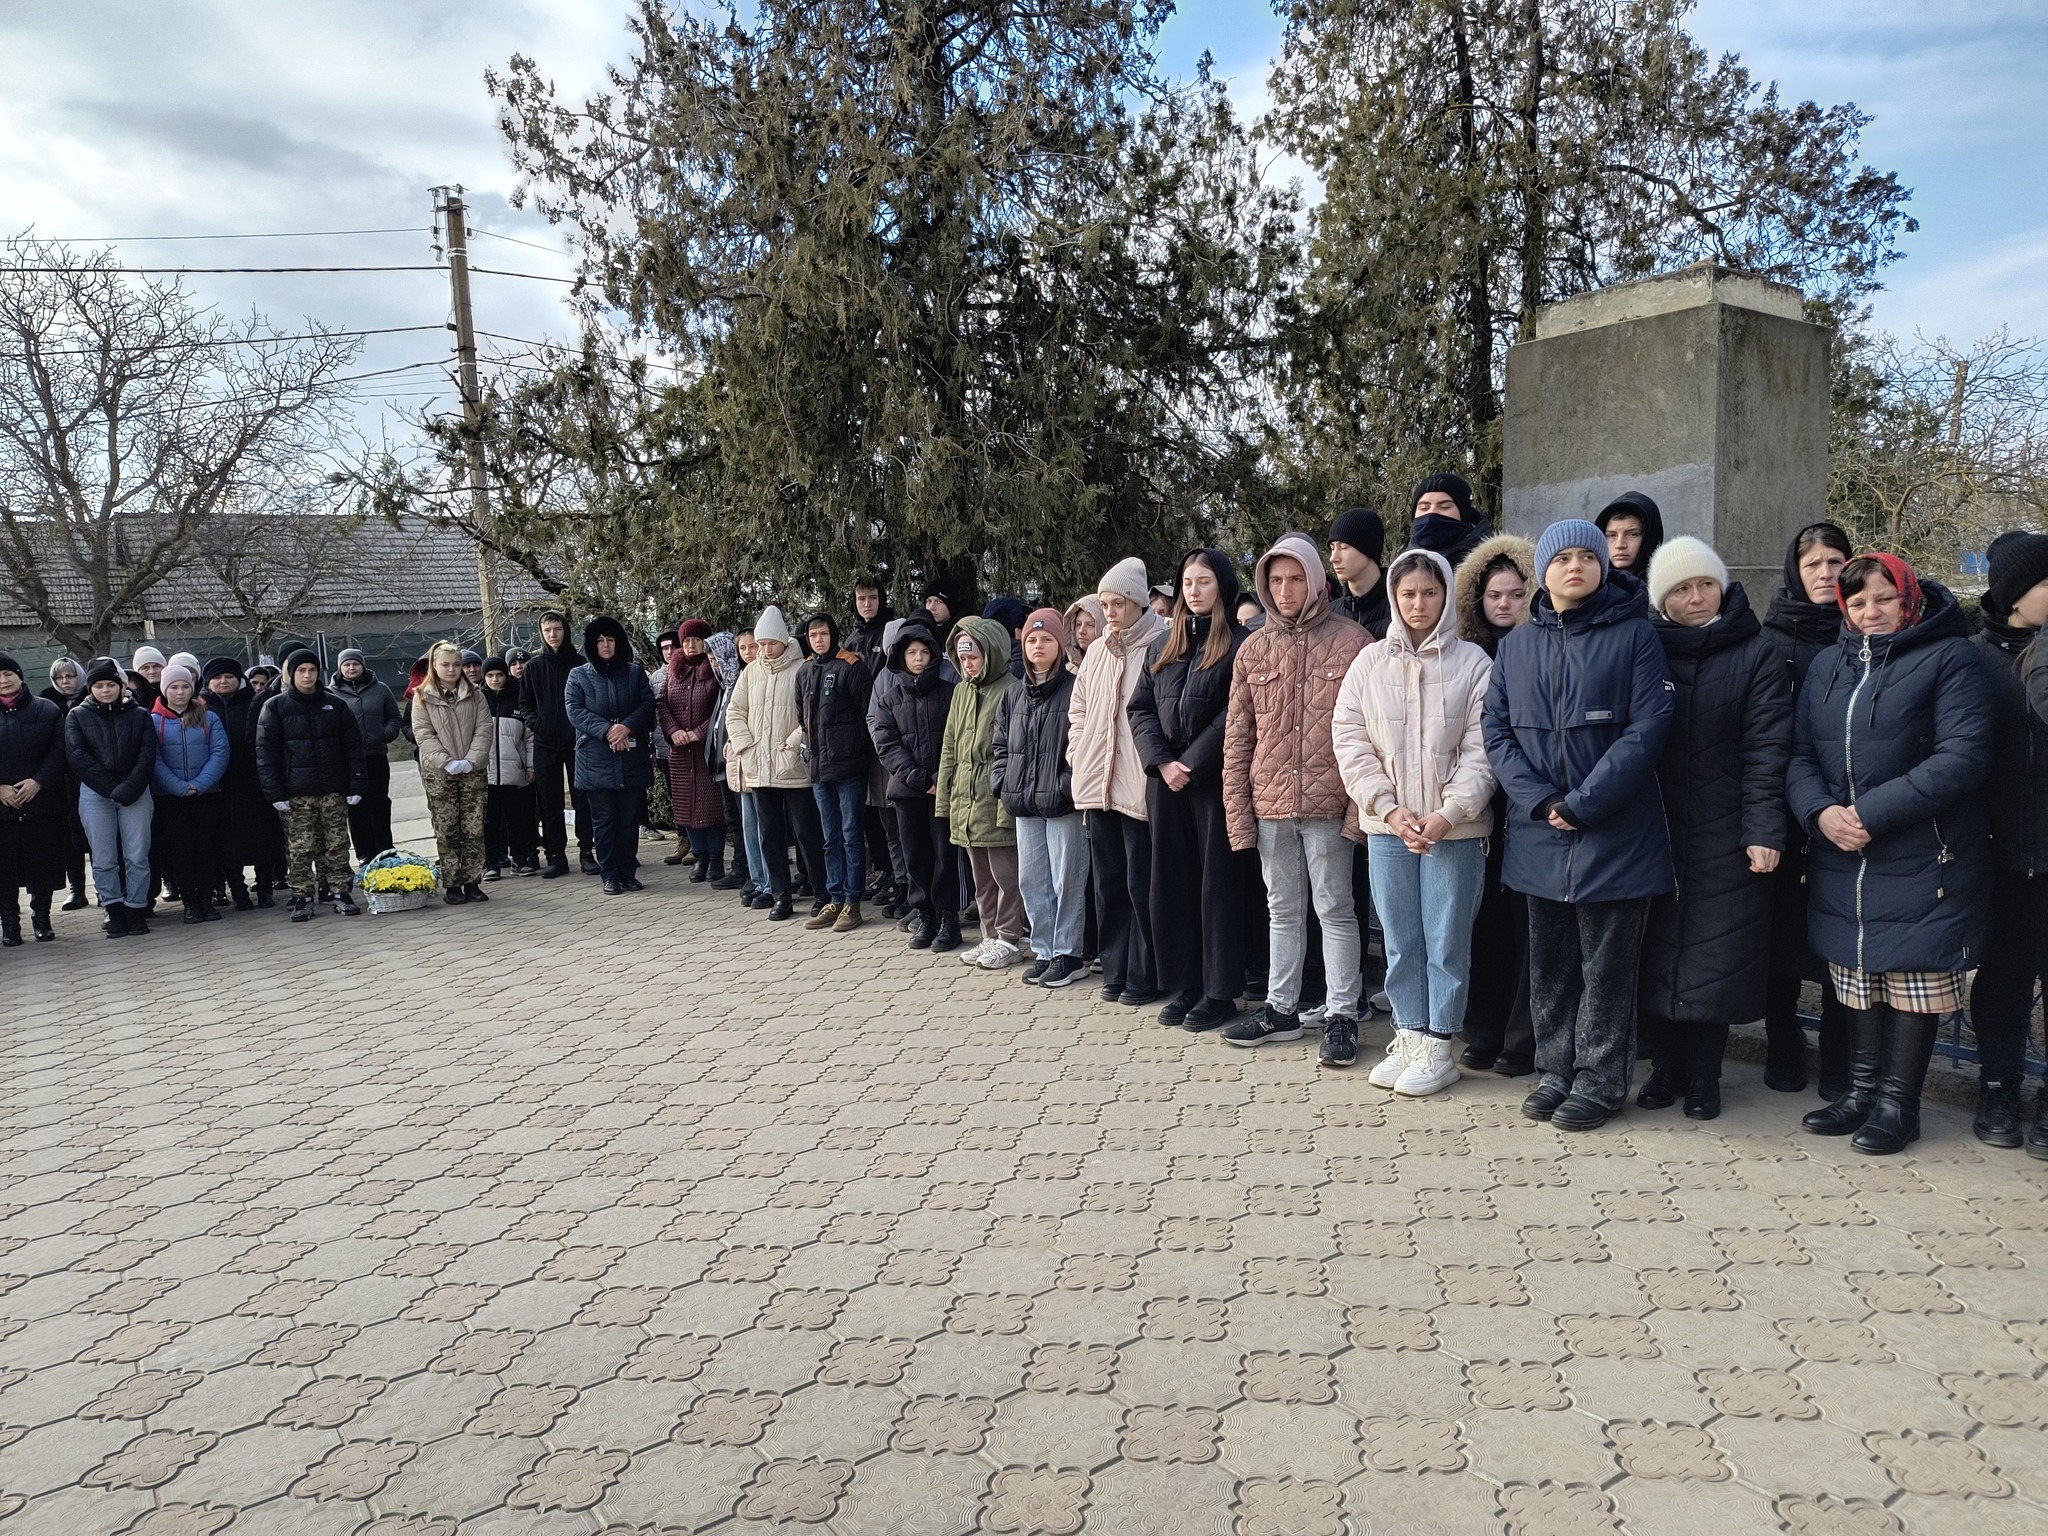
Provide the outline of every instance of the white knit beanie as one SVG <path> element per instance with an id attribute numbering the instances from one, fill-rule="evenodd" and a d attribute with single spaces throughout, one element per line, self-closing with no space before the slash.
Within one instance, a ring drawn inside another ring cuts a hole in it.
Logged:
<path id="1" fill-rule="evenodd" d="M 1120 595 L 1141 608 L 1148 604 L 1150 594 L 1147 572 L 1143 561 L 1136 557 L 1127 557 L 1109 569 L 1098 582 L 1097 596 Z"/>
<path id="2" fill-rule="evenodd" d="M 164 654 L 154 646 L 144 645 L 134 651 L 130 670 L 138 673 L 144 664 L 165 665 L 166 661 Z"/>
<path id="3" fill-rule="evenodd" d="M 1703 540 L 1690 536 L 1679 536 L 1660 545 L 1651 559 L 1647 579 L 1648 593 L 1652 609 L 1660 615 L 1663 611 L 1665 598 L 1681 582 L 1700 577 L 1709 577 L 1716 581 L 1725 593 L 1730 581 L 1728 569 L 1719 555 Z"/>
<path id="4" fill-rule="evenodd" d="M 775 605 L 769 605 L 762 611 L 754 627 L 754 635 L 757 642 L 779 641 L 786 644 L 790 638 L 790 632 L 779 607 Z"/>

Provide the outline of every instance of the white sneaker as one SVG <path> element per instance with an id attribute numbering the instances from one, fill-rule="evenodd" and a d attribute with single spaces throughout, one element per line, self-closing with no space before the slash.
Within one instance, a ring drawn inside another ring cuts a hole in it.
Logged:
<path id="1" fill-rule="evenodd" d="M 968 965 L 977 965 L 992 941 L 984 941 L 973 946 L 960 950 L 956 957 L 961 963 Z"/>
<path id="2" fill-rule="evenodd" d="M 1415 1044 L 1410 1048 L 1408 1064 L 1392 1085 L 1395 1092 L 1403 1096 L 1422 1097 L 1433 1095 L 1456 1083 L 1461 1075 L 1453 1059 L 1451 1038 L 1424 1031 L 1402 1031 L 1404 1035 L 1415 1035 Z"/>
<path id="3" fill-rule="evenodd" d="M 1018 946 L 1007 941 L 996 939 L 987 942 L 982 948 L 982 953 L 977 962 L 981 969 L 1002 970 L 1013 964 L 1020 958 L 1022 951 Z"/>
<path id="4" fill-rule="evenodd" d="M 1390 999 L 1388 993 L 1384 989 L 1372 992 L 1369 1002 L 1369 1008 L 1375 1012 L 1391 1016 L 1392 1011 Z"/>
<path id="5" fill-rule="evenodd" d="M 1328 1004 L 1325 1002 L 1300 1011 L 1298 1017 L 1303 1028 L 1322 1029 L 1328 1013 Z"/>
<path id="6" fill-rule="evenodd" d="M 1375 1087 L 1391 1089 L 1408 1068 L 1412 1057 L 1410 1040 L 1418 1032 L 1397 1029 L 1387 1047 L 1384 1059 L 1369 1072 L 1367 1081 Z"/>

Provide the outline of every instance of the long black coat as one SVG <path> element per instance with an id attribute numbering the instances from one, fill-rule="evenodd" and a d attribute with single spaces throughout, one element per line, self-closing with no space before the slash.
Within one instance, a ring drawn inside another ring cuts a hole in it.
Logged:
<path id="1" fill-rule="evenodd" d="M 1784 848 L 1785 838 L 1784 785 L 1791 744 L 1792 692 L 1739 582 L 1727 588 L 1718 621 L 1701 629 L 1653 618 L 1675 692 L 1672 724 L 1658 768 L 1674 863 L 1677 893 L 1652 902 L 1641 966 L 1641 1002 L 1645 1015 L 1685 1023 L 1740 1024 L 1763 1016 L 1768 968 L 1757 963 L 1769 944 L 1773 902 L 1773 877 L 1750 873 L 1747 847 Z"/>
<path id="2" fill-rule="evenodd" d="M 1965 970 L 1980 962 L 1989 914 L 1990 856 L 1984 788 L 1993 755 L 1993 706 L 1956 599 L 1938 583 L 1923 582 L 1924 608 L 1920 623 L 1885 637 L 1848 634 L 1813 664 L 1798 710 L 1787 791 L 1791 809 L 1811 835 L 1809 934 L 1814 951 L 1832 964 L 1873 973 Z M 1873 841 L 1859 852 L 1843 852 L 1818 831 L 1818 816 L 1830 805 L 1854 806 Z"/>
<path id="3" fill-rule="evenodd" d="M 1798 549 L 1796 538 L 1787 550 L 1784 584 L 1774 593 L 1764 622 L 1765 639 L 1772 645 L 1775 663 L 1789 684 L 1795 720 L 1805 680 L 1815 658 L 1835 646 L 1841 635 L 1842 616 L 1838 604 L 1816 604 L 1805 597 L 1797 565 Z M 1825 976 L 1825 966 L 1812 952 L 1808 939 L 1808 865 L 1812 838 L 1786 807 L 1787 834 L 1783 858 L 1774 877 L 1775 901 L 1771 950 L 1773 969 L 1781 975 L 1817 981 Z"/>
<path id="4" fill-rule="evenodd" d="M 263 699 L 256 729 L 257 773 L 265 799 L 273 803 L 301 797 L 362 794 L 365 772 L 361 735 L 353 709 L 323 686 L 308 696 L 289 686 Z"/>
<path id="5" fill-rule="evenodd" d="M 65 712 L 46 699 L 26 695 L 14 709 L 0 708 L 0 783 L 12 785 L 26 779 L 34 779 L 39 787 L 35 796 L 24 809 L 0 813 L 21 820 L 42 820 L 64 817 L 70 804 L 65 790 L 66 774 Z"/>
<path id="6" fill-rule="evenodd" d="M 1067 759 L 1068 717 L 1075 677 L 1063 666 L 1056 666 L 1050 678 L 1039 682 L 1026 681 L 1008 690 L 999 703 L 993 741 L 992 787 L 1013 817 L 1053 818 L 1073 814 L 1072 769 Z"/>
<path id="7" fill-rule="evenodd" d="M 1995 746 L 1986 797 L 1991 819 L 1993 857 L 2001 868 L 2031 876 L 2048 869 L 2048 722 L 2028 706 L 2029 679 L 2021 675 L 2020 662 L 2040 632 L 2008 626 L 1987 616 L 1974 643 L 1995 710 Z M 2032 664 L 2037 677 L 2042 669 L 2038 652 Z"/>
<path id="8" fill-rule="evenodd" d="M 256 765 L 256 726 L 261 703 L 246 686 L 225 697 L 208 691 L 204 696 L 207 707 L 220 716 L 227 729 L 230 748 L 228 772 L 222 783 L 219 823 L 220 864 L 235 871 L 265 858 L 276 839 L 277 817 L 263 791 Z"/>
<path id="9" fill-rule="evenodd" d="M 906 628 L 891 651 L 887 668 L 897 676 L 889 688 L 877 692 L 868 721 L 874 746 L 889 776 L 888 798 L 921 800 L 934 788 L 955 681 L 944 674 L 931 634 L 919 628 Z M 934 657 L 922 674 L 910 675 L 903 666 L 903 655 L 912 639 L 934 648 Z"/>
<path id="10" fill-rule="evenodd" d="M 1162 667 L 1157 664 L 1171 631 L 1153 641 L 1127 712 L 1140 763 L 1149 776 L 1157 777 L 1163 765 L 1179 760 L 1191 771 L 1190 787 L 1220 786 L 1224 734 L 1236 654 L 1248 632 L 1226 617 L 1231 626 L 1228 652 L 1213 667 L 1198 667 L 1202 646 L 1198 641 Z M 1229 613 L 1219 603 L 1218 613 Z"/>

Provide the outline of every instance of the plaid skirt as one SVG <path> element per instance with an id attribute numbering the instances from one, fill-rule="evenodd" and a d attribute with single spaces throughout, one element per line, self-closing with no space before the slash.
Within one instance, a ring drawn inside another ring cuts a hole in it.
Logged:
<path id="1" fill-rule="evenodd" d="M 1861 1011 L 1883 1003 L 1903 1012 L 1943 1015 L 1965 1007 L 1967 972 L 1864 972 L 1830 963 L 1828 968 L 1835 991 L 1845 1007 Z"/>

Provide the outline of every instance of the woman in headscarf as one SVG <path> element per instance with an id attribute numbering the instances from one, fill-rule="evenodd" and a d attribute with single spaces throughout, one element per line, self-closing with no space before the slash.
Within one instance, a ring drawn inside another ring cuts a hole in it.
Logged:
<path id="1" fill-rule="evenodd" d="M 705 745 L 706 761 L 719 793 L 725 843 L 730 849 L 730 866 L 710 881 L 717 890 L 737 890 L 749 884 L 750 866 L 746 850 L 741 797 L 733 781 L 738 777 L 727 751 L 726 715 L 743 665 L 734 633 L 721 631 L 706 637 L 706 649 L 719 689 Z"/>
<path id="2" fill-rule="evenodd" d="M 50 916 L 51 893 L 62 882 L 67 829 L 64 711 L 51 702 L 30 693 L 21 665 L 11 656 L 0 654 L 0 943 L 12 948 L 22 943 L 17 893 L 25 886 L 29 893 L 33 932 L 39 942 L 54 939 Z"/>
<path id="3" fill-rule="evenodd" d="M 1820 1096 L 1832 1101 L 1847 1088 L 1848 1019 L 1824 965 L 1809 945 L 1807 927 L 1809 833 L 1789 816 L 1785 852 L 1774 875 L 1774 916 L 1765 1007 L 1766 1043 L 1765 1086 L 1781 1092 L 1801 1092 L 1807 1085 L 1805 1033 L 1797 1012 L 1803 982 L 1818 982 L 1821 991 L 1818 1039 Z M 1796 719 L 1798 698 L 1815 658 L 1838 643 L 1843 619 L 1835 588 L 1840 573 L 1855 551 L 1847 533 L 1830 521 L 1809 524 L 1789 543 L 1785 560 L 1783 583 L 1773 596 L 1764 623 L 1766 639 L 1774 646 L 1777 665 L 1791 691 Z"/>
<path id="4" fill-rule="evenodd" d="M 229 765 L 221 787 L 220 828 L 216 847 L 217 879 L 226 885 L 236 911 L 274 907 L 273 886 L 284 883 L 287 850 L 280 819 L 262 792 L 256 761 L 256 727 L 261 701 L 246 684 L 241 664 L 231 657 L 213 657 L 200 670 L 205 706 L 220 718 L 229 740 Z M 257 891 L 253 900 L 244 870 L 254 866 Z"/>
<path id="5" fill-rule="evenodd" d="M 670 801 L 679 842 L 685 838 L 694 857 L 693 884 L 724 877 L 725 819 L 719 784 L 710 767 L 706 748 L 722 692 L 707 644 L 712 631 L 706 620 L 691 618 L 677 626 L 678 643 L 664 668 L 656 696 L 658 730 L 668 744 L 667 766 Z M 681 863 L 681 847 L 664 862 Z"/>
<path id="6" fill-rule="evenodd" d="M 1898 1153 L 1918 1137 L 1921 1091 L 1941 1017 L 1963 1006 L 1965 976 L 1981 962 L 1989 914 L 1991 875 L 1987 813 L 1980 793 L 1991 766 L 1995 722 L 1992 701 L 1955 597 L 1894 555 L 1877 553 L 1849 560 L 1836 583 L 1845 623 L 1841 641 L 1814 661 L 1800 705 L 1786 795 L 1793 813 L 1811 835 L 1809 934 L 1849 1012 L 1850 1085 L 1832 1104 L 1803 1118 L 1816 1135 L 1853 1135 L 1852 1147 L 1866 1153 Z"/>

